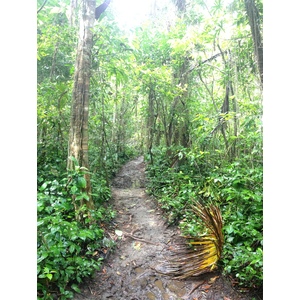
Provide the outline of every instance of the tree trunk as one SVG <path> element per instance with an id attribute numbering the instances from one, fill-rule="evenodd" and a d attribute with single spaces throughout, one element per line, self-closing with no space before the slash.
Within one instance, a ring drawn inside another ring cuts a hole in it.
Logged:
<path id="1" fill-rule="evenodd" d="M 78 6 L 78 0 L 71 0 L 70 5 L 70 10 L 69 23 L 71 27 L 74 26 L 75 26 L 76 14 L 76 10 Z"/>
<path id="2" fill-rule="evenodd" d="M 76 158 L 80 166 L 89 169 L 88 152 L 88 126 L 89 104 L 90 78 L 91 54 L 93 35 L 91 29 L 93 28 L 95 17 L 95 0 L 83 0 L 82 7 L 82 15 L 80 23 L 79 37 L 76 60 L 73 93 L 70 130 L 69 137 L 69 144 L 68 155 Z M 85 191 L 89 197 L 89 201 L 82 199 L 81 205 L 86 204 L 88 208 L 93 209 L 94 206 L 91 195 L 91 188 L 90 175 L 85 173 L 86 185 Z M 66 167 L 70 170 L 74 170 L 74 162 L 69 159 Z"/>
<path id="3" fill-rule="evenodd" d="M 177 11 L 179 15 L 179 17 L 183 17 L 183 15 L 186 11 L 186 0 L 173 0 L 173 2 L 175 5 L 177 9 Z"/>
<path id="4" fill-rule="evenodd" d="M 147 146 L 148 152 L 150 156 L 151 163 L 153 166 L 153 156 L 152 149 L 155 132 L 156 121 L 157 117 L 157 111 L 155 112 L 154 104 L 155 98 L 155 93 L 151 82 L 150 84 L 150 88 L 148 96 L 148 107 L 147 126 L 148 131 L 147 140 Z"/>
<path id="5" fill-rule="evenodd" d="M 254 45 L 255 55 L 258 64 L 258 68 L 260 76 L 261 84 L 263 87 L 263 44 L 260 29 L 260 23 L 259 14 L 256 6 L 254 0 L 245 0 L 245 6 L 250 26 Z"/>

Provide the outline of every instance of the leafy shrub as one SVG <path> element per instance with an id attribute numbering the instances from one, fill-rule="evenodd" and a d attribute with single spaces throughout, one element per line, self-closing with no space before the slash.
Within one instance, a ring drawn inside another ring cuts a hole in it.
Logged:
<path id="1" fill-rule="evenodd" d="M 247 169 L 244 164 L 234 163 L 226 168 L 220 176 L 214 178 L 220 182 L 221 197 L 225 199 L 223 206 L 223 216 L 225 224 L 224 229 L 225 233 L 225 244 L 223 252 L 223 264 L 225 273 L 233 275 L 238 279 L 239 285 L 244 286 L 258 287 L 262 284 L 263 276 L 263 221 L 262 166 L 258 166 L 254 169 Z"/>
<path id="2" fill-rule="evenodd" d="M 262 187 L 262 166 L 259 161 L 254 165 L 252 160 L 250 169 L 247 156 L 236 161 L 219 163 L 212 167 L 213 164 L 204 164 L 203 160 L 210 160 L 209 153 L 194 153 L 190 151 L 182 152 L 185 159 L 183 164 L 175 168 L 160 162 L 164 153 L 157 151 L 154 165 L 148 165 L 147 169 L 148 183 L 148 192 L 154 194 L 161 206 L 167 214 L 169 221 L 177 221 L 184 235 L 197 236 L 205 229 L 200 226 L 197 217 L 190 208 L 192 201 L 200 197 L 207 203 L 217 203 L 221 208 L 224 225 L 223 229 L 225 242 L 220 263 L 225 274 L 235 277 L 240 286 L 254 288 L 261 286 L 262 282 L 263 267 L 263 245 L 262 220 L 263 216 Z"/>
<path id="3" fill-rule="evenodd" d="M 80 193 L 80 188 L 82 184 L 82 175 L 79 171 L 76 176 L 62 179 L 60 183 L 58 180 L 41 182 L 44 180 L 40 178 L 41 186 L 39 186 L 37 208 L 38 212 L 37 247 L 37 267 L 38 299 L 53 299 L 54 294 L 58 295 L 61 299 L 69 299 L 73 297 L 73 291 L 79 292 L 78 283 L 82 282 L 83 278 L 93 275 L 94 271 L 99 269 L 101 264 L 101 249 L 107 245 L 106 239 L 104 236 L 104 231 L 99 225 L 100 222 L 111 219 L 114 215 L 114 212 L 101 206 L 94 210 L 90 211 L 84 206 L 80 208 L 81 214 L 84 218 L 81 222 L 77 220 L 73 200 L 71 194 Z M 102 185 L 102 191 L 104 191 L 103 199 L 98 202 L 103 202 L 104 198 L 111 194 Z"/>
<path id="4" fill-rule="evenodd" d="M 166 158 L 164 152 L 168 150 L 163 148 L 159 152 L 158 148 L 154 150 L 155 156 L 154 164 L 152 165 L 148 162 L 147 167 L 146 174 L 148 178 L 147 191 L 150 194 L 155 195 L 160 205 L 168 215 L 169 222 L 178 224 L 179 221 L 186 217 L 189 213 L 188 209 L 194 200 L 197 199 L 201 191 L 202 184 L 205 179 L 204 174 L 206 174 L 207 152 L 194 152 L 186 148 L 177 147 L 172 150 L 174 154 L 171 159 Z"/>

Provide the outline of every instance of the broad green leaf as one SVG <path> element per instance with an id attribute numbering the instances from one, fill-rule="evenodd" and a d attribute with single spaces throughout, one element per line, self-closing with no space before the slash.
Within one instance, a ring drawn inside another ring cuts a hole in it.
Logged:
<path id="1" fill-rule="evenodd" d="M 43 224 L 44 224 L 44 220 L 39 221 L 37 223 L 37 227 Z"/>
<path id="2" fill-rule="evenodd" d="M 80 293 L 80 290 L 76 284 L 72 284 L 71 287 L 75 292 Z"/>
<path id="3" fill-rule="evenodd" d="M 75 194 L 78 190 L 78 188 L 76 186 L 72 186 L 71 189 L 71 194 Z"/>
<path id="4" fill-rule="evenodd" d="M 85 193 L 82 194 L 83 199 L 87 200 L 88 202 L 89 200 L 89 196 Z"/>
<path id="5" fill-rule="evenodd" d="M 79 167 L 79 164 L 76 158 L 72 156 L 70 156 L 69 159 L 74 162 L 74 165 L 78 167 Z"/>
<path id="6" fill-rule="evenodd" d="M 44 191 L 46 189 L 47 185 L 47 184 L 45 181 L 39 189 L 40 191 Z"/>
<path id="7" fill-rule="evenodd" d="M 77 181 L 79 189 L 80 188 L 86 188 L 87 183 L 85 178 L 83 177 L 78 177 Z"/>
<path id="8" fill-rule="evenodd" d="M 46 276 L 50 281 L 52 279 L 53 275 L 51 273 L 47 273 L 49 274 L 46 274 Z"/>
<path id="9" fill-rule="evenodd" d="M 37 264 L 38 264 L 46 258 L 48 257 L 48 253 L 44 253 L 46 252 L 42 253 L 42 254 L 37 260 Z M 45 269 L 44 270 L 45 272 Z"/>
<path id="10" fill-rule="evenodd" d="M 229 234 L 233 232 L 234 230 L 234 229 L 232 225 L 229 225 L 225 227 L 226 232 Z"/>
<path id="11" fill-rule="evenodd" d="M 73 243 L 69 248 L 70 253 L 73 253 L 75 250 L 75 246 Z"/>
<path id="12" fill-rule="evenodd" d="M 79 200 L 84 199 L 88 201 L 89 201 L 89 196 L 85 193 L 81 193 L 80 195 L 76 196 L 76 198 L 74 199 Z"/>

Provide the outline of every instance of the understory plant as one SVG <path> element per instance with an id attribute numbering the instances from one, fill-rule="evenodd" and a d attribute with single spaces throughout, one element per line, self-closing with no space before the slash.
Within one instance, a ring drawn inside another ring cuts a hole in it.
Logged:
<path id="1" fill-rule="evenodd" d="M 217 264 L 221 256 L 224 240 L 222 229 L 223 223 L 220 208 L 212 204 L 207 206 L 195 200 L 194 203 L 191 207 L 192 212 L 193 212 L 198 224 L 203 228 L 202 233 L 199 231 L 197 236 L 184 236 L 186 242 L 184 243 L 172 245 L 173 251 L 171 258 L 167 258 L 163 268 L 168 271 L 163 273 L 163 274 L 171 276 L 177 279 L 185 279 L 193 276 L 197 276 L 214 270 L 217 268 Z"/>
<path id="2" fill-rule="evenodd" d="M 37 277 L 38 299 L 45 299 L 50 300 L 57 296 L 60 299 L 72 299 L 74 291 L 80 292 L 78 285 L 82 282 L 84 278 L 92 276 L 96 270 L 99 270 L 103 256 L 103 250 L 109 246 L 113 246 L 113 243 L 107 243 L 104 230 L 101 226 L 102 223 L 108 221 L 114 217 L 114 211 L 109 207 L 103 206 L 105 199 L 107 200 L 111 193 L 103 186 L 98 190 L 103 192 L 103 196 L 99 197 L 94 210 L 88 210 L 85 205 L 80 207 L 80 211 L 76 211 L 74 203 L 74 194 L 77 194 L 79 200 L 81 188 L 84 183 L 82 171 L 78 170 L 76 174 L 73 173 L 60 180 L 45 180 L 39 176 L 39 184 L 37 208 L 38 215 L 37 234 Z M 79 213 L 82 218 L 80 220 L 76 217 Z"/>
<path id="3" fill-rule="evenodd" d="M 179 226 L 184 236 L 196 237 L 205 233 L 205 226 L 199 222 L 199 217 L 191 208 L 193 204 L 193 199 L 201 198 L 203 203 L 217 205 L 220 209 L 223 221 L 222 231 L 224 238 L 224 243 L 221 256 L 218 265 L 224 274 L 228 276 L 241 288 L 258 288 L 262 285 L 263 277 L 263 210 L 262 179 L 263 169 L 259 159 L 255 162 L 246 156 L 233 161 L 214 162 L 214 157 L 208 153 L 202 155 L 188 153 L 184 154 L 184 161 L 175 168 L 171 163 L 162 164 L 158 162 L 164 157 L 163 151 L 155 151 L 157 162 L 152 165 L 148 164 L 148 192 L 155 195 L 160 206 L 164 209 L 169 221 Z M 210 161 L 211 163 L 203 163 Z"/>

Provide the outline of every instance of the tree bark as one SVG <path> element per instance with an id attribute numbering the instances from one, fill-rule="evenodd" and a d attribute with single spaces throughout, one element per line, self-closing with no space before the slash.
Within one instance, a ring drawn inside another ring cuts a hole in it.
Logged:
<path id="1" fill-rule="evenodd" d="M 155 98 L 155 93 L 153 87 L 151 82 L 148 96 L 148 107 L 147 126 L 148 131 L 147 140 L 147 146 L 148 152 L 150 156 L 151 163 L 153 166 L 153 156 L 152 149 L 154 137 L 155 128 L 156 124 L 157 115 L 157 111 L 155 112 L 154 104 Z"/>
<path id="2" fill-rule="evenodd" d="M 76 14 L 76 10 L 78 6 L 78 0 L 71 0 L 70 7 L 70 11 L 69 22 L 71 27 L 75 25 Z"/>
<path id="3" fill-rule="evenodd" d="M 93 35 L 91 30 L 93 27 L 95 19 L 95 0 L 83 0 L 82 5 L 82 15 L 80 23 L 79 36 L 75 68 L 74 84 L 73 88 L 71 118 L 68 155 L 76 158 L 80 166 L 89 169 L 88 152 L 88 127 L 89 105 L 90 78 L 91 54 Z M 81 201 L 81 205 L 85 204 L 88 208 L 93 209 L 94 206 L 91 195 L 91 188 L 90 175 L 87 173 L 85 177 L 87 185 L 86 186 L 85 191 L 89 197 L 89 201 L 82 199 Z M 69 159 L 66 167 L 70 170 L 74 170 L 75 166 L 73 161 Z"/>
<path id="4" fill-rule="evenodd" d="M 246 11 L 251 29 L 252 36 L 254 45 L 255 56 L 257 61 L 260 78 L 261 84 L 263 87 L 263 44 L 260 29 L 260 20 L 258 11 L 256 6 L 254 0 L 245 0 L 245 5 Z"/>
<path id="5" fill-rule="evenodd" d="M 183 15 L 186 11 L 186 0 L 173 0 L 173 2 L 177 9 L 179 16 L 179 17 L 183 17 Z"/>

